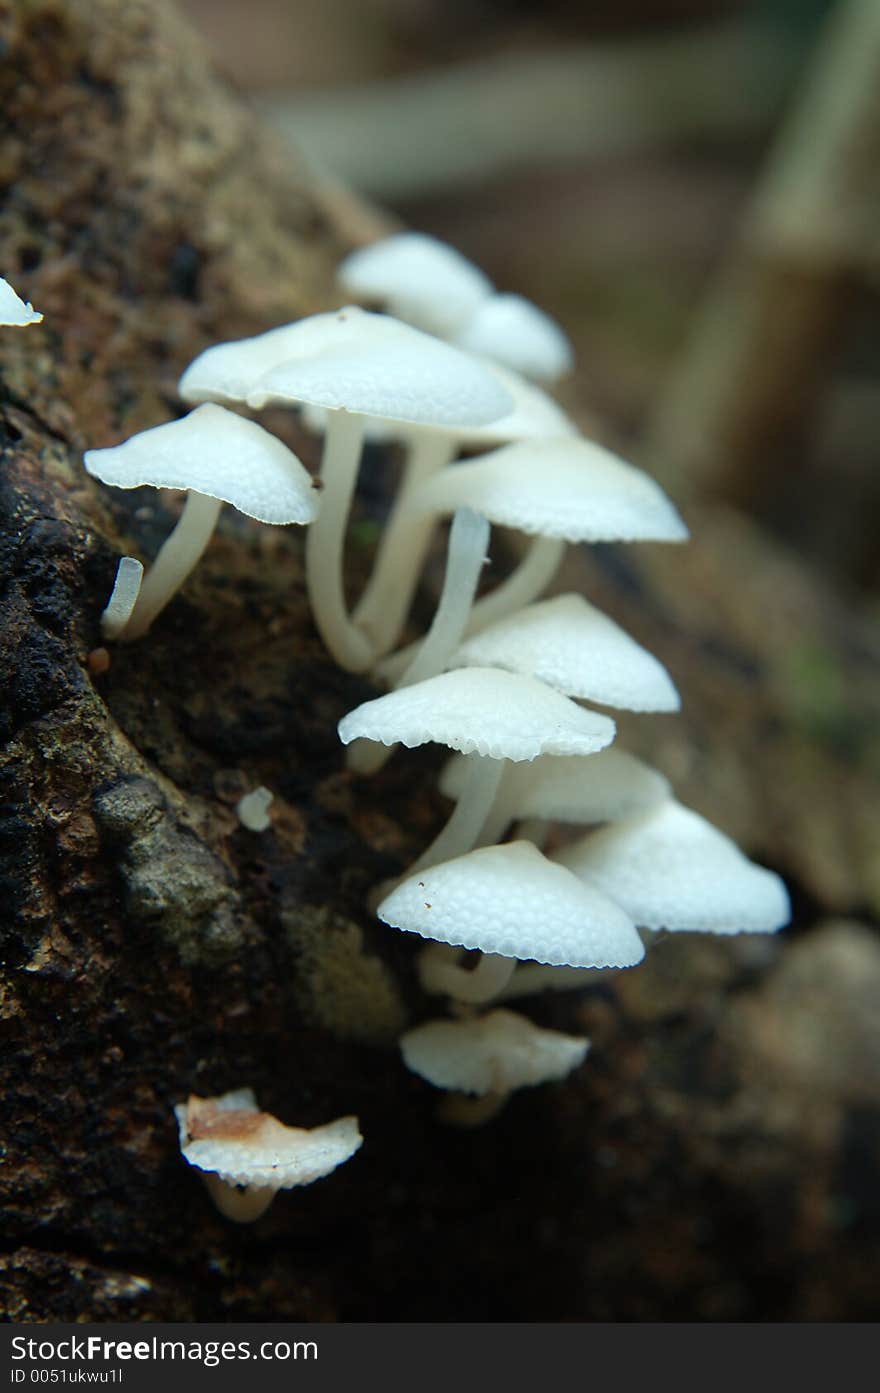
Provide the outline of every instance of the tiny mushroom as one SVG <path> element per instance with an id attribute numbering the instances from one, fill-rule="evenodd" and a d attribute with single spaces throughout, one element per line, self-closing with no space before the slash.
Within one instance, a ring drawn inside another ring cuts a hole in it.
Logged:
<path id="1" fill-rule="evenodd" d="M 785 885 L 777 874 L 750 862 L 734 842 L 699 815 L 669 798 L 636 818 L 606 826 L 563 849 L 554 859 L 624 908 L 637 924 L 645 928 L 730 934 L 742 932 L 775 932 L 790 921 L 790 905 Z"/>
<path id="2" fill-rule="evenodd" d="M 187 490 L 186 502 L 178 523 L 160 549 L 139 590 L 128 621 L 117 636 L 128 641 L 141 637 L 175 594 L 199 560 L 212 535 L 224 501 L 246 515 L 268 524 L 311 523 L 318 512 L 318 498 L 309 475 L 295 455 L 279 440 L 262 427 L 216 404 L 204 404 L 183 418 L 140 432 L 118 446 L 85 452 L 85 469 L 104 483 L 125 489 L 146 485 Z"/>
<path id="3" fill-rule="evenodd" d="M 458 1020 L 434 1020 L 406 1032 L 399 1042 L 406 1067 L 438 1088 L 482 1099 L 482 1107 L 462 1107 L 463 1100 L 455 1100 L 458 1106 L 445 1109 L 445 1120 L 473 1126 L 495 1115 L 513 1090 L 565 1078 L 585 1060 L 589 1047 L 589 1040 L 538 1027 L 520 1014 L 504 1009 L 496 1009 L 481 1017 Z"/>
<path id="4" fill-rule="evenodd" d="M 269 809 L 274 799 L 272 792 L 261 785 L 240 797 L 236 805 L 236 813 L 243 827 L 251 831 L 260 832 L 268 830 L 271 824 Z"/>
<path id="5" fill-rule="evenodd" d="M 606 895 L 589 887 L 566 869 L 550 861 L 529 842 L 517 841 L 498 846 L 488 846 L 410 874 L 378 905 L 377 916 L 392 927 L 417 934 L 423 938 L 510 959 L 589 968 L 633 966 L 644 958 L 644 947 L 630 917 Z"/>
<path id="6" fill-rule="evenodd" d="M 531 302 L 519 295 L 498 293 L 480 303 L 454 340 L 459 346 L 479 355 L 491 358 L 531 378 L 551 384 L 573 369 L 574 358 L 571 344 L 557 323 Z"/>
<path id="7" fill-rule="evenodd" d="M 344 745 L 357 738 L 412 748 L 428 742 L 442 743 L 469 756 L 467 784 L 447 825 L 418 860 L 414 868 L 444 860 L 474 846 L 491 808 L 507 761 L 533 760 L 542 754 L 592 754 L 610 744 L 615 734 L 614 722 L 601 714 L 589 711 L 535 679 L 498 670 L 472 667 L 444 673 L 363 703 L 339 721 L 339 735 Z"/>
<path id="8" fill-rule="evenodd" d="M 0 278 L 0 326 L 20 327 L 40 323 L 44 316 L 40 313 L 34 310 L 31 303 L 23 301 L 6 279 Z"/>
<path id="9" fill-rule="evenodd" d="M 252 1089 L 234 1090 L 213 1098 L 203 1098 L 193 1095 L 173 1109 L 179 1125 L 181 1151 L 186 1162 L 201 1171 L 214 1202 L 225 1216 L 237 1222 L 251 1222 L 265 1212 L 279 1190 L 307 1185 L 327 1175 L 352 1156 L 362 1144 L 357 1118 L 350 1115 L 311 1129 L 289 1127 L 259 1109 Z"/>
<path id="10" fill-rule="evenodd" d="M 452 247 L 429 235 L 416 232 L 402 232 L 358 249 L 347 256 L 337 269 L 337 278 L 346 293 L 373 303 L 382 304 L 395 316 L 439 337 L 452 336 L 464 326 L 481 303 L 492 295 L 492 284 L 485 274 Z"/>

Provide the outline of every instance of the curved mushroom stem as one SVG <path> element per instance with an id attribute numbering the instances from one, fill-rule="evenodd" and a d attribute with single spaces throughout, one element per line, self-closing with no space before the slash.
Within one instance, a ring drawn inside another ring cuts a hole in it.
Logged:
<path id="1" fill-rule="evenodd" d="M 118 563 L 116 576 L 110 598 L 101 616 L 101 628 L 103 637 L 109 641 L 118 638 L 130 620 L 138 598 L 143 578 L 144 568 L 140 561 L 130 556 L 123 556 Z"/>
<path id="2" fill-rule="evenodd" d="M 468 508 L 461 508 L 455 513 L 450 531 L 444 585 L 434 618 L 412 661 L 395 685 L 402 688 L 437 675 L 443 671 L 449 659 L 461 641 L 472 607 L 487 548 L 490 528 L 487 519 Z M 387 762 L 396 747 L 359 739 L 351 744 L 346 762 L 350 769 L 361 774 L 375 773 Z"/>
<path id="3" fill-rule="evenodd" d="M 475 604 L 466 631 L 467 636 L 480 632 L 491 624 L 527 605 L 541 593 L 553 578 L 561 563 L 567 543 L 563 539 L 539 536 L 532 541 L 524 558 L 509 577 Z"/>
<path id="4" fill-rule="evenodd" d="M 507 761 L 469 753 L 467 757 L 468 768 L 461 796 L 446 825 L 407 872 L 407 876 L 465 853 L 474 847 L 496 795 Z"/>
<path id="5" fill-rule="evenodd" d="M 423 989 L 431 994 L 448 996 L 457 1002 L 473 1005 L 485 1004 L 502 992 L 514 973 L 517 959 L 482 953 L 475 967 L 463 968 L 458 961 L 464 949 L 433 941 L 418 956 L 418 976 Z"/>
<path id="6" fill-rule="evenodd" d="M 276 1190 L 267 1186 L 236 1186 L 222 1180 L 220 1176 L 212 1173 L 204 1173 L 203 1178 L 213 1201 L 222 1214 L 235 1222 L 242 1223 L 253 1222 L 267 1210 L 275 1197 Z"/>
<path id="7" fill-rule="evenodd" d="M 437 1119 L 451 1125 L 467 1127 L 479 1126 L 493 1119 L 501 1110 L 510 1095 L 505 1092 L 490 1092 L 481 1097 L 472 1097 L 463 1093 L 453 1092 L 441 1100 L 437 1108 Z"/>
<path id="8" fill-rule="evenodd" d="M 499 992 L 497 1001 L 508 1001 L 548 990 L 568 990 L 583 989 L 601 980 L 616 969 L 596 969 L 544 964 L 531 962 L 518 965 L 506 984 Z"/>
<path id="9" fill-rule="evenodd" d="M 469 637 L 528 604 L 539 595 L 552 579 L 561 562 L 566 545 L 564 539 L 537 537 L 532 542 L 525 557 L 510 576 L 473 605 L 463 636 Z M 379 672 L 390 685 L 400 685 L 395 680 L 413 662 L 423 641 L 419 640 L 391 655 L 380 664 Z"/>
<path id="10" fill-rule="evenodd" d="M 423 435 L 411 437 L 404 466 L 404 478 L 386 522 L 376 555 L 373 572 L 353 613 L 353 621 L 371 642 L 377 656 L 387 653 L 397 641 L 410 609 L 432 533 L 437 521 L 435 514 L 414 514 L 409 509 L 411 498 L 426 479 L 451 462 L 456 450 L 456 442 L 441 434 Z"/>
<path id="11" fill-rule="evenodd" d="M 214 531 L 223 504 L 220 500 L 190 489 L 180 517 L 175 527 L 163 544 L 145 577 L 127 624 L 117 637 L 127 642 L 142 637 L 182 585 L 201 557 Z"/>
<path id="12" fill-rule="evenodd" d="M 340 410 L 329 412 L 321 469 L 323 491 L 318 515 L 308 528 L 305 553 L 307 587 L 314 621 L 327 647 L 339 666 L 349 671 L 359 672 L 367 669 L 375 658 L 372 647 L 362 632 L 356 628 L 349 617 L 344 591 L 343 550 L 347 523 L 363 445 L 364 419 L 361 415 Z"/>

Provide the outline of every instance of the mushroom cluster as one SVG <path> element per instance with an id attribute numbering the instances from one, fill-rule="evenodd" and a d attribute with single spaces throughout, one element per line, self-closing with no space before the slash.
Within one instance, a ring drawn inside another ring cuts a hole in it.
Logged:
<path id="1" fill-rule="evenodd" d="M 371 903 L 382 922 L 424 939 L 418 970 L 425 991 L 447 998 L 452 1014 L 409 1031 L 401 1043 L 405 1063 L 437 1087 L 470 1097 L 447 1105 L 449 1120 L 476 1122 L 491 1114 L 516 1086 L 560 1078 L 583 1061 L 589 1042 L 542 1030 L 496 1003 L 547 987 L 581 984 L 592 970 L 632 968 L 645 956 L 644 931 L 773 932 L 788 921 L 788 897 L 779 877 L 749 862 L 729 839 L 675 800 L 666 778 L 615 746 L 616 722 L 594 706 L 645 713 L 677 711 L 680 697 L 663 665 L 579 593 L 542 598 L 570 545 L 603 542 L 683 542 L 688 528 L 651 477 L 585 436 L 536 381 L 552 382 L 572 365 L 570 345 L 553 321 L 520 297 L 497 293 L 481 271 L 431 237 L 406 233 L 352 253 L 339 270 L 343 291 L 390 312 L 350 306 L 204 350 L 184 372 L 178 388 L 190 414 L 84 457 L 89 473 L 120 488 L 150 485 L 187 491 L 181 518 L 145 575 L 137 560 L 123 556 L 102 622 L 105 638 L 140 639 L 179 588 L 208 544 L 223 501 L 265 524 L 306 524 L 306 584 L 316 627 L 341 668 L 369 674 L 387 690 L 348 713 L 338 725 L 353 774 L 374 774 L 397 747 L 443 744 L 451 753 L 439 786 L 455 807 L 445 827 L 399 879 L 376 888 Z M 367 440 L 396 446 L 404 461 L 368 580 L 355 601 L 346 582 L 345 538 Z M 241 412 L 271 405 L 296 409 L 323 438 L 319 480 L 313 480 L 292 451 Z M 445 576 L 434 618 L 419 638 L 399 647 L 433 540 L 448 523 Z M 491 529 L 512 529 L 529 539 L 520 562 L 500 578 L 489 557 Z M 271 793 L 260 787 L 238 804 L 243 825 L 265 830 Z"/>

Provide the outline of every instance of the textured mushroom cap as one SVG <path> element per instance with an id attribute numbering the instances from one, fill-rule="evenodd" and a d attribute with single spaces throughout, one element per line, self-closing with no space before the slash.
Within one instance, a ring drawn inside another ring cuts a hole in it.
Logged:
<path id="1" fill-rule="evenodd" d="M 455 343 L 469 351 L 492 358 L 538 381 L 554 382 L 572 369 L 574 360 L 571 344 L 557 323 L 530 301 L 517 294 L 496 294 L 482 302 L 456 336 Z"/>
<path id="2" fill-rule="evenodd" d="M 309 1184 L 333 1171 L 356 1152 L 363 1142 L 356 1117 L 348 1116 L 312 1129 L 287 1127 L 272 1116 L 259 1110 L 252 1090 L 236 1090 L 209 1100 L 193 1096 L 174 1109 L 179 1125 L 181 1152 L 189 1164 L 201 1170 L 217 1174 L 225 1183 L 281 1190 Z"/>
<path id="3" fill-rule="evenodd" d="M 364 299 L 385 303 L 395 315 L 428 332 L 442 336 L 453 334 L 469 318 L 480 303 L 492 294 L 492 284 L 483 272 L 452 247 L 425 233 L 407 232 L 394 235 L 351 253 L 339 266 L 336 275 L 345 292 Z"/>
<path id="4" fill-rule="evenodd" d="M 535 679 L 494 669 L 465 668 L 417 682 L 362 704 L 340 721 L 337 731 L 344 744 L 361 737 L 388 745 L 400 743 L 410 748 L 429 742 L 444 744 L 463 753 L 475 753 L 496 759 L 531 760 L 542 754 L 591 754 L 610 744 L 615 734 L 614 722 L 602 715 L 587 711 Z"/>
<path id="5" fill-rule="evenodd" d="M 790 906 L 787 891 L 779 875 L 750 863 L 733 841 L 694 812 L 670 799 L 639 818 L 588 835 L 558 854 L 557 861 L 618 902 L 639 925 L 652 929 L 722 933 L 774 932 L 790 921 Z"/>
<path id="6" fill-rule="evenodd" d="M 220 401 L 244 402 L 256 381 L 267 372 L 292 357 L 318 352 L 340 335 L 339 311 L 312 316 L 277 327 L 262 334 L 244 339 L 224 342 L 210 347 L 197 356 L 181 376 L 178 385 L 179 396 L 187 402 Z"/>
<path id="7" fill-rule="evenodd" d="M 518 1088 L 564 1078 L 584 1061 L 589 1048 L 589 1040 L 540 1028 L 521 1015 L 504 1009 L 497 1009 L 482 1017 L 460 1020 L 435 1020 L 408 1031 L 400 1037 L 401 1052 L 406 1067 L 439 1088 L 483 1096 L 489 1093 L 506 1094 Z"/>
<path id="8" fill-rule="evenodd" d="M 505 770 L 500 796 L 511 811 L 511 820 L 536 818 L 583 824 L 616 821 L 636 815 L 670 796 L 670 785 L 663 775 L 620 749 L 612 748 L 587 757 L 542 756 L 531 763 L 512 764 Z M 455 755 L 444 767 L 439 782 L 441 793 L 457 801 L 462 794 L 467 771 L 465 756 Z"/>
<path id="9" fill-rule="evenodd" d="M 35 323 L 40 323 L 43 319 L 42 313 L 36 312 L 30 302 L 24 302 L 18 295 L 8 281 L 0 277 L 0 325 L 20 327 Z"/>
<path id="10" fill-rule="evenodd" d="M 464 505 L 484 514 L 493 523 L 572 542 L 655 540 L 682 541 L 689 533 L 669 499 L 650 477 L 593 442 L 579 437 L 521 441 L 504 447 L 476 461 L 444 468 L 425 482 L 413 499 L 413 512 L 451 513 Z"/>
<path id="11" fill-rule="evenodd" d="M 205 403 L 185 417 L 141 432 L 115 447 L 86 451 L 84 458 L 87 471 L 106 484 L 126 489 L 145 485 L 192 490 L 230 504 L 247 515 L 267 524 L 308 523 L 315 518 L 320 503 L 309 474 L 289 448 L 260 426 L 220 406 Z"/>
<path id="12" fill-rule="evenodd" d="M 663 665 L 616 624 L 578 594 L 567 594 L 531 605 L 495 623 L 464 642 L 450 660 L 450 666 L 475 665 L 501 668 L 534 676 L 567 695 L 633 711 L 675 711 L 681 706 L 678 694 Z"/>
<path id="13" fill-rule="evenodd" d="M 248 404 L 257 409 L 269 402 L 300 403 L 387 419 L 435 426 L 484 425 L 510 413 L 515 403 L 494 373 L 478 359 L 393 318 L 350 307 L 324 318 L 334 321 L 338 331 L 315 348 L 315 334 L 309 320 L 300 322 L 306 327 L 306 351 L 293 353 L 256 380 L 247 395 Z"/>
<path id="14" fill-rule="evenodd" d="M 519 959 L 580 967 L 628 967 L 642 960 L 645 949 L 629 917 L 617 905 L 547 859 L 530 842 L 517 842 L 483 848 L 418 872 L 399 884 L 379 905 L 376 916 L 388 925 L 440 942 Z"/>

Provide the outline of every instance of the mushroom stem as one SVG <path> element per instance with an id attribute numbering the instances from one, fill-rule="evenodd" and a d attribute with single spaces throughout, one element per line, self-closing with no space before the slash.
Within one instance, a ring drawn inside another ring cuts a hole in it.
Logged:
<path id="1" fill-rule="evenodd" d="M 144 568 L 140 561 L 130 556 L 124 556 L 120 559 L 110 598 L 101 616 L 101 628 L 103 637 L 108 640 L 113 640 L 119 637 L 129 622 L 138 598 L 143 578 Z"/>
<path id="2" fill-rule="evenodd" d="M 533 540 L 525 557 L 507 579 L 474 603 L 462 637 L 469 637 L 528 604 L 540 594 L 553 577 L 561 562 L 566 544 L 564 540 L 539 536 Z M 422 641 L 412 643 L 385 659 L 378 670 L 388 683 L 395 686 L 403 685 L 394 679 L 406 670 L 419 653 Z"/>
<path id="3" fill-rule="evenodd" d="M 142 637 L 182 585 L 201 557 L 214 531 L 223 501 L 190 489 L 177 524 L 160 549 L 142 584 L 130 618 L 118 637 L 126 642 Z"/>
<path id="4" fill-rule="evenodd" d="M 601 981 L 606 973 L 616 969 L 596 969 L 544 964 L 529 962 L 518 966 L 498 995 L 498 1001 L 509 1001 L 548 990 L 574 990 Z"/>
<path id="5" fill-rule="evenodd" d="M 480 1097 L 473 1097 L 456 1091 L 443 1098 L 438 1105 L 436 1112 L 438 1120 L 451 1125 L 466 1127 L 474 1127 L 479 1126 L 493 1119 L 501 1111 L 509 1096 L 508 1092 L 490 1092 Z"/>
<path id="6" fill-rule="evenodd" d="M 487 519 L 468 508 L 456 510 L 450 531 L 444 585 L 434 618 L 412 661 L 395 685 L 402 688 L 437 675 L 443 671 L 450 657 L 461 641 L 470 615 L 488 543 L 490 527 Z M 360 774 L 376 773 L 387 762 L 396 747 L 365 740 L 352 742 L 347 758 L 347 767 Z"/>
<path id="7" fill-rule="evenodd" d="M 418 871 L 462 855 L 474 847 L 493 803 L 507 762 L 469 753 L 467 757 L 468 768 L 461 796 L 450 818 L 442 830 L 407 872 L 407 878 Z"/>
<path id="8" fill-rule="evenodd" d="M 455 1001 L 473 1005 L 485 1004 L 502 992 L 512 978 L 517 960 L 494 954 L 482 954 L 474 968 L 464 968 L 458 963 L 462 950 L 443 943 L 430 943 L 418 956 L 418 974 L 423 990 L 433 994 L 450 996 Z"/>
<path id="9" fill-rule="evenodd" d="M 247 1223 L 255 1221 L 268 1209 L 275 1197 L 276 1190 L 267 1186 L 241 1186 L 230 1184 L 214 1173 L 204 1173 L 203 1178 L 214 1203 L 224 1216 L 238 1223 Z"/>
<path id="10" fill-rule="evenodd" d="M 561 538 L 537 536 L 532 541 L 523 559 L 507 579 L 474 604 L 466 632 L 467 636 L 480 632 L 491 624 L 522 608 L 536 598 L 550 582 L 558 569 L 567 543 Z"/>
<path id="11" fill-rule="evenodd" d="M 378 656 L 387 653 L 397 641 L 409 611 L 436 521 L 435 515 L 415 515 L 409 509 L 410 500 L 426 479 L 451 462 L 455 452 L 455 441 L 441 434 L 423 435 L 410 439 L 404 466 L 404 478 L 386 522 L 377 552 L 372 575 L 353 613 L 354 624 L 368 636 Z"/>
<path id="12" fill-rule="evenodd" d="M 374 657 L 373 649 L 363 633 L 355 627 L 349 616 L 345 596 L 343 568 L 343 551 L 346 528 L 361 455 L 364 431 L 364 418 L 359 414 L 338 410 L 329 413 L 321 468 L 323 487 L 320 511 L 308 530 L 305 553 L 307 586 L 314 621 L 329 651 L 340 666 L 349 671 L 360 672 L 369 667 Z"/>

